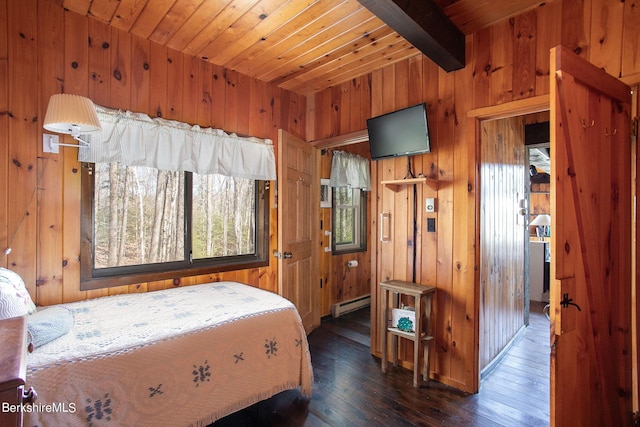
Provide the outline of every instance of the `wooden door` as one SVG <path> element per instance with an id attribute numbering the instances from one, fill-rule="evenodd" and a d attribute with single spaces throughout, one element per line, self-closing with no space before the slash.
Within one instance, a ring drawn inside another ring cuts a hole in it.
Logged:
<path id="1" fill-rule="evenodd" d="M 526 197 L 525 173 L 524 117 L 520 116 L 494 120 L 486 120 L 481 123 L 480 172 L 480 334 L 479 367 L 481 371 L 491 365 L 495 358 L 499 355 L 525 324 L 525 245 L 526 221 L 519 208 Z"/>
<path id="2" fill-rule="evenodd" d="M 631 244 L 632 234 L 630 124 L 630 88 L 561 46 L 551 51 L 551 154 L 552 164 L 551 235 L 552 257 L 551 310 L 551 424 L 559 426 L 573 425 L 588 426 L 631 426 L 632 399 L 631 358 Z"/>
<path id="3" fill-rule="evenodd" d="M 318 245 L 314 245 L 319 228 L 319 181 L 317 177 L 318 159 L 315 147 L 280 129 L 279 133 L 278 156 L 278 284 L 279 294 L 293 302 L 296 306 L 302 319 L 307 334 L 320 324 L 320 307 L 319 292 L 320 286 L 318 270 Z"/>

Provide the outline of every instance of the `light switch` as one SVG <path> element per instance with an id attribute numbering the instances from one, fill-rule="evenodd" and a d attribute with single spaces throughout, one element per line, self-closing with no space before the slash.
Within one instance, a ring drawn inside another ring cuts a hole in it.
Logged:
<path id="1" fill-rule="evenodd" d="M 425 211 L 429 213 L 431 213 L 435 212 L 435 198 L 426 198 L 425 201 Z"/>

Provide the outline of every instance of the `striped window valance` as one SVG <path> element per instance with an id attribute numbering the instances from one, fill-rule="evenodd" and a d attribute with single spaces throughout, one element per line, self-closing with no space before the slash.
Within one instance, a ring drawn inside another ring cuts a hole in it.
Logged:
<path id="1" fill-rule="evenodd" d="M 217 174 L 226 176 L 262 180 L 276 180 L 275 157 L 272 140 L 252 137 L 241 137 L 234 134 L 228 134 L 219 129 L 205 128 L 181 122 L 157 118 L 152 118 L 142 113 L 110 109 L 96 105 L 97 114 L 103 128 L 101 132 L 90 134 L 83 137 L 90 145 L 79 150 L 79 160 L 83 162 L 98 163 L 116 162 L 128 166 L 145 166 L 162 170 L 194 172 L 200 174 Z"/>

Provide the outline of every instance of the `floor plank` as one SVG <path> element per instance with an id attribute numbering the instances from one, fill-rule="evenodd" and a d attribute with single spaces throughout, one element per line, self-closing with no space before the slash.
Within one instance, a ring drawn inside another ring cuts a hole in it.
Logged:
<path id="1" fill-rule="evenodd" d="M 381 373 L 380 360 L 369 354 L 369 308 L 332 319 L 326 319 L 309 337 L 315 380 L 312 400 L 304 399 L 298 390 L 289 390 L 222 419 L 209 427 L 246 426 L 289 426 L 293 427 L 340 426 L 386 427 L 391 426 L 476 426 L 480 427 L 507 426 L 549 426 L 549 324 L 540 307 L 532 307 L 530 325 L 496 366 L 482 380 L 480 392 L 472 396 L 432 381 L 415 390 L 412 386 L 412 372 L 406 369 L 390 367 L 386 375 Z"/>

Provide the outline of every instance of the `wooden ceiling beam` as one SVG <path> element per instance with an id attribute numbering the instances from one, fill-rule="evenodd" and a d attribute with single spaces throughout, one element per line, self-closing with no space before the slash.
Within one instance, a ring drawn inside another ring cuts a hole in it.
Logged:
<path id="1" fill-rule="evenodd" d="M 358 0 L 360 3 L 443 69 L 448 72 L 464 68 L 465 64 L 465 36 L 452 22 L 436 4 L 433 0 Z"/>

